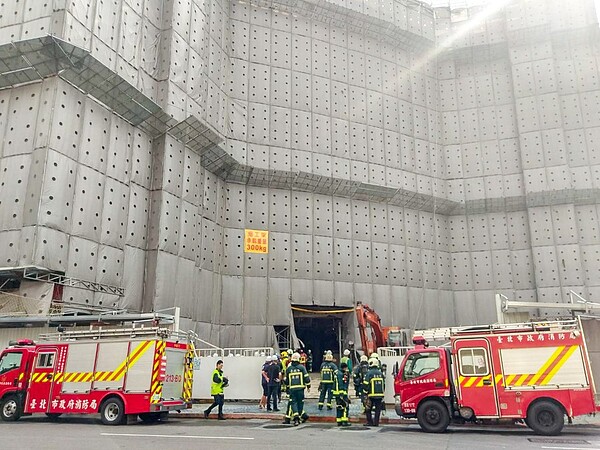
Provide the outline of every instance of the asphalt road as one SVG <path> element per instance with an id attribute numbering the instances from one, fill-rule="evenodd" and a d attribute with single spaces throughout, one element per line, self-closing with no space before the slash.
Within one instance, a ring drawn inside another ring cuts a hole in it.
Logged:
<path id="1" fill-rule="evenodd" d="M 181 449 L 216 448 L 220 449 L 311 448 L 363 448 L 456 449 L 555 449 L 559 450 L 600 449 L 600 429 L 591 427 L 576 427 L 566 428 L 560 437 L 544 438 L 534 435 L 529 429 L 494 427 L 455 427 L 443 434 L 427 434 L 420 431 L 416 425 L 387 425 L 376 429 L 355 425 L 346 429 L 339 429 L 333 424 L 309 423 L 295 427 L 280 425 L 276 421 L 260 420 L 230 420 L 224 421 L 174 418 L 163 424 L 137 424 L 112 427 L 102 425 L 98 419 L 88 416 L 64 418 L 53 424 L 44 417 L 28 417 L 14 423 L 0 423 L 0 435 L 3 448 L 79 450 L 89 450 L 174 448 Z"/>

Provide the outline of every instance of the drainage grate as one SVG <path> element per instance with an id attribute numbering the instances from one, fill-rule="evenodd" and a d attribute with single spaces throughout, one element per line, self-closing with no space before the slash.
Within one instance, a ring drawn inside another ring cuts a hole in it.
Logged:
<path id="1" fill-rule="evenodd" d="M 283 424 L 274 424 L 270 425 L 265 425 L 260 428 L 269 429 L 286 429 L 295 428 L 291 425 Z"/>
<path id="2" fill-rule="evenodd" d="M 582 445 L 590 445 L 590 442 L 584 440 L 576 439 L 570 439 L 548 438 L 528 438 L 529 441 L 533 443 L 554 444 L 559 444 Z"/>

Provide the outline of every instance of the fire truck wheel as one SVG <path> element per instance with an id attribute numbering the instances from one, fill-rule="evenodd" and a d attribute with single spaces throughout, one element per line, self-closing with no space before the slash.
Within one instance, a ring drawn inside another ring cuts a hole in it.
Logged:
<path id="1" fill-rule="evenodd" d="M 102 404 L 100 411 L 102 423 L 106 425 L 119 425 L 123 423 L 126 417 L 124 409 L 124 405 L 121 399 L 116 397 L 112 397 L 104 401 Z"/>
<path id="2" fill-rule="evenodd" d="M 561 431 L 564 425 L 564 410 L 554 402 L 543 400 L 535 402 L 529 409 L 527 416 L 526 423 L 530 426 L 532 430 L 538 434 L 547 436 L 558 435 Z"/>
<path id="3" fill-rule="evenodd" d="M 9 395 L 0 400 L 0 418 L 4 421 L 15 421 L 19 419 L 22 413 L 21 409 L 21 405 L 18 397 L 14 395 Z"/>
<path id="4" fill-rule="evenodd" d="M 447 408 L 442 403 L 435 400 L 428 400 L 419 405 L 417 414 L 418 423 L 423 430 L 430 433 L 440 433 L 445 432 L 450 422 L 450 417 Z"/>

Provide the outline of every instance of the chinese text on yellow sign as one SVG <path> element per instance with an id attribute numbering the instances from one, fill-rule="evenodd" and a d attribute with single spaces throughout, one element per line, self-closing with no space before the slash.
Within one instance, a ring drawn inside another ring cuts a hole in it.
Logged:
<path id="1" fill-rule="evenodd" d="M 268 253 L 268 231 L 258 230 L 253 230 L 245 229 L 244 252 L 257 253 L 261 253 L 265 254 Z"/>

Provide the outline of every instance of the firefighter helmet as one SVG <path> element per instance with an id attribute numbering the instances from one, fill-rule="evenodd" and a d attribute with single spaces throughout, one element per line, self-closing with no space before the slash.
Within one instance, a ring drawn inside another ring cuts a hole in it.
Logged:
<path id="1" fill-rule="evenodd" d="M 295 352 L 292 354 L 291 361 L 299 361 L 300 359 L 300 354 L 296 352 Z"/>
<path id="2" fill-rule="evenodd" d="M 377 352 L 373 352 L 370 356 L 370 358 L 380 359 L 379 358 L 379 356 Z"/>
<path id="3" fill-rule="evenodd" d="M 333 361 L 333 355 L 328 353 L 325 356 L 325 361 Z"/>
<path id="4" fill-rule="evenodd" d="M 283 358 L 287 358 L 288 356 L 288 355 L 287 351 L 282 351 L 281 353 L 281 357 Z"/>
<path id="5" fill-rule="evenodd" d="M 349 356 L 350 354 L 350 350 L 346 349 L 346 351 L 345 349 L 343 353 L 344 355 L 345 356 Z"/>
<path id="6" fill-rule="evenodd" d="M 370 358 L 368 362 L 369 363 L 369 367 L 377 367 L 379 366 L 379 362 L 377 358 Z"/>
<path id="7" fill-rule="evenodd" d="M 366 355 L 362 355 L 360 358 L 360 362 L 368 362 L 368 357 Z"/>

